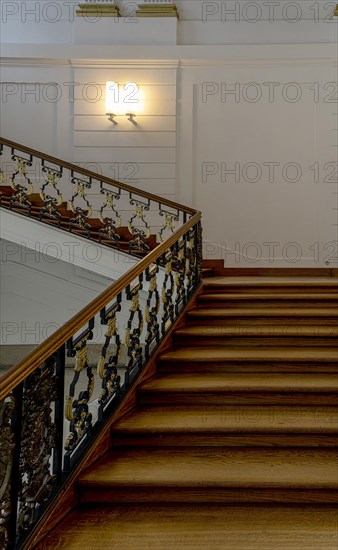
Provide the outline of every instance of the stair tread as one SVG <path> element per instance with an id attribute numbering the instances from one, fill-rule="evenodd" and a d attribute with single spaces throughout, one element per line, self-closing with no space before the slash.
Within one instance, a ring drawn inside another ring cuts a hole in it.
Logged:
<path id="1" fill-rule="evenodd" d="M 162 362 L 202 362 L 206 363 L 211 362 L 221 362 L 225 360 L 229 361 L 233 360 L 258 361 L 280 360 L 308 362 L 330 362 L 338 360 L 338 350 L 334 349 L 320 348 L 277 348 L 249 347 L 245 348 L 225 347 L 214 347 L 197 348 L 195 347 L 184 347 L 176 349 L 172 349 L 160 355 L 159 360 Z"/>
<path id="2" fill-rule="evenodd" d="M 157 432 L 162 433 L 207 433 L 283 433 L 294 434 L 305 433 L 338 434 L 338 408 L 328 407 L 323 407 L 316 409 L 312 407 L 258 406 L 214 406 L 201 405 L 197 406 L 158 406 L 140 407 L 112 427 L 114 433 L 144 434 Z"/>
<path id="3" fill-rule="evenodd" d="M 153 447 L 142 447 L 110 451 L 95 463 L 93 467 L 79 476 L 78 481 L 81 486 L 101 488 L 126 487 L 140 487 L 155 488 L 160 486 L 181 488 L 192 487 L 208 489 L 213 487 L 236 488 L 271 488 L 272 483 L 274 489 L 282 488 L 309 489 L 338 489 L 338 461 L 337 452 L 330 450 L 305 449 L 227 448 L 213 448 L 211 452 L 209 447 L 168 447 L 164 449 Z"/>
<path id="4" fill-rule="evenodd" d="M 222 286 L 224 288 L 235 285 L 243 288 L 254 285 L 258 287 L 276 286 L 293 287 L 298 287 L 302 288 L 323 285 L 334 288 L 338 288 L 338 278 L 334 277 L 308 276 L 226 276 L 216 276 L 207 280 L 204 285 L 204 288 L 209 288 Z"/>
<path id="5" fill-rule="evenodd" d="M 280 307 L 276 307 L 276 309 L 265 307 L 247 308 L 243 307 L 239 308 L 197 308 L 188 312 L 187 314 L 188 318 L 216 318 L 239 317 L 257 317 L 261 316 L 276 317 L 291 317 L 296 316 L 301 317 L 338 317 L 338 308 L 333 307 L 329 308 L 319 307 L 314 308 L 300 307 L 295 306 L 286 308 Z"/>
<path id="6" fill-rule="evenodd" d="M 241 337 L 271 337 L 275 336 L 288 337 L 331 337 L 333 338 L 338 336 L 338 326 L 313 325 L 281 326 L 270 325 L 242 326 L 228 324 L 225 326 L 218 326 L 194 325 L 175 330 L 175 336 L 184 337 L 195 337 L 199 338 L 216 337 L 228 337 L 232 336 Z"/>
<path id="7" fill-rule="evenodd" d="M 337 517 L 337 508 L 325 506 L 262 506 L 258 507 L 200 504 L 174 506 L 144 504 L 140 507 L 135 505 L 87 508 L 79 508 L 70 512 L 64 520 L 37 546 L 37 550 L 49 550 L 54 547 L 63 550 L 93 549 L 128 550 L 226 550 L 240 550 L 247 549 L 249 540 L 250 550 L 298 550 L 303 547 L 309 550 L 337 550 L 338 544 Z M 251 519 L 248 523 L 248 513 Z"/>
<path id="8" fill-rule="evenodd" d="M 338 300 L 338 295 L 332 292 L 331 293 L 319 292 L 301 292 L 290 295 L 290 293 L 276 292 L 266 295 L 263 293 L 256 293 L 252 292 L 244 294 L 243 293 L 226 292 L 222 293 L 208 293 L 202 294 L 198 297 L 199 301 L 207 302 L 212 301 L 244 300 L 248 301 L 253 300 L 271 301 L 276 300 L 286 300 L 290 301 L 299 300 L 328 300 L 333 301 Z"/>
<path id="9" fill-rule="evenodd" d="M 202 391 L 203 393 L 244 392 L 296 392 L 304 393 L 313 392 L 322 393 L 338 391 L 338 378 L 336 374 L 283 374 L 270 373 L 268 375 L 261 373 L 250 374 L 244 373 L 201 373 L 197 374 L 193 373 L 177 373 L 165 375 L 156 376 L 140 385 L 138 389 L 141 392 L 158 392 L 165 393 L 169 392 L 180 393 L 198 393 Z"/>

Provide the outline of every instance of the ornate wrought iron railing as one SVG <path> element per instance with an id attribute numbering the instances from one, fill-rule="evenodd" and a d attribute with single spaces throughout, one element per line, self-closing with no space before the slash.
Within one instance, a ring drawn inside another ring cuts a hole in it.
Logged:
<path id="1" fill-rule="evenodd" d="M 72 175 L 70 184 L 76 187 L 75 195 L 86 201 L 86 190 L 91 188 L 78 182 L 97 183 L 103 191 L 104 200 L 126 190 L 132 204 L 143 211 L 139 218 L 131 216 L 130 229 L 131 240 L 137 241 L 144 252 L 148 232 L 140 229 L 135 232 L 132 219 L 145 220 L 143 204 L 156 203 L 159 218 L 173 210 L 181 225 L 174 230 L 171 217 L 159 231 L 159 244 L 142 258 L 117 281 L 4 375 L 0 391 L 0 499 L 1 505 L 0 528 L 0 548 L 8 550 L 21 547 L 41 515 L 60 489 L 129 389 L 200 284 L 202 255 L 201 244 L 201 213 L 107 179 L 58 160 L 1 139 L 2 150 L 10 148 L 10 160 L 18 163 L 17 170 L 11 176 L 13 193 L 2 200 L 2 206 L 47 222 L 55 220 L 58 226 L 70 230 L 85 229 L 85 236 L 92 239 L 89 210 L 73 205 L 74 219 L 65 226 L 61 224 L 63 216 L 56 213 L 61 201 L 59 193 L 66 194 L 67 190 L 58 191 L 57 182 L 67 169 Z M 26 167 L 34 159 L 39 159 L 48 181 L 39 188 L 43 204 L 35 211 L 30 198 L 34 184 L 27 174 Z M 96 239 L 103 227 L 115 243 L 113 233 L 117 229 L 115 213 L 109 219 L 105 212 L 101 219 L 102 227 L 96 226 Z M 27 183 L 15 181 L 19 173 Z M 47 193 L 48 184 L 55 192 L 53 196 Z"/>
<path id="2" fill-rule="evenodd" d="M 1 162 L 0 183 L 7 192 L 0 192 L 0 206 L 48 224 L 53 225 L 114 248 L 138 254 L 148 252 L 154 245 L 162 242 L 190 217 L 196 211 L 192 209 L 103 176 L 5 139 L 0 138 L 0 156 Z"/>

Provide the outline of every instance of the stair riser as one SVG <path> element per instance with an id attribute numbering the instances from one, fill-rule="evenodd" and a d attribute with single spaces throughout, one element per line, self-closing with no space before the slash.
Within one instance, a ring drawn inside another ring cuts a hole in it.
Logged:
<path id="1" fill-rule="evenodd" d="M 225 296 L 224 300 L 199 299 L 197 303 L 198 307 L 213 308 L 239 308 L 243 307 L 248 308 L 266 307 L 273 308 L 285 307 L 296 308 L 326 308 L 331 307 L 337 311 L 337 300 L 331 298 L 327 300 L 322 300 L 318 301 L 314 300 L 272 300 L 263 298 L 262 300 L 227 300 Z"/>
<path id="2" fill-rule="evenodd" d="M 235 325 L 239 327 L 266 326 L 281 326 L 285 327 L 292 326 L 331 326 L 338 327 L 338 315 L 326 316 L 316 316 L 315 313 L 312 317 L 302 316 L 298 313 L 293 316 L 285 317 L 276 315 L 263 316 L 256 314 L 246 317 L 240 314 L 236 315 L 217 316 L 191 315 L 187 314 L 187 319 L 190 325 L 221 326 Z"/>
<path id="3" fill-rule="evenodd" d="M 278 393 L 274 392 L 246 393 L 242 392 L 220 393 L 185 393 L 181 391 L 177 393 L 139 392 L 138 399 L 140 405 L 179 405 L 183 406 L 188 405 L 275 405 L 334 406 L 338 406 L 338 389 L 336 394 L 324 393 L 320 394 L 316 393 L 302 393 L 292 392 Z"/>
<path id="4" fill-rule="evenodd" d="M 338 491 L 321 489 L 286 489 L 274 488 L 273 486 L 260 488 L 250 487 L 237 488 L 219 487 L 208 487 L 207 483 L 194 488 L 159 486 L 146 487 L 141 489 L 132 485 L 128 487 L 111 486 L 108 490 L 102 487 L 97 488 L 85 487 L 80 487 L 80 503 L 87 504 L 94 504 L 103 503 L 107 504 L 126 503 L 211 503 L 277 503 L 322 504 L 338 503 Z"/>
<path id="5" fill-rule="evenodd" d="M 332 435 L 326 435 L 306 434 L 302 435 L 268 434 L 242 434 L 238 435 L 228 434 L 217 434 L 213 433 L 193 434 L 181 432 L 173 435 L 164 433 L 156 434 L 126 435 L 114 433 L 113 441 L 113 445 L 117 447 L 128 447 L 133 446 L 142 447 L 146 446 L 159 447 L 183 447 L 190 446 L 229 447 L 314 447 L 325 447 L 334 448 L 338 447 L 338 434 Z"/>
<path id="6" fill-rule="evenodd" d="M 177 362 L 173 363 L 161 362 L 158 363 L 159 371 L 165 373 L 175 373 L 179 372 L 186 373 L 203 373 L 207 372 L 214 373 L 218 373 L 222 372 L 227 373 L 278 373 L 338 373 L 338 367 L 337 363 L 314 363 L 266 362 L 254 362 L 250 363 L 246 362 L 232 362 L 206 362 L 202 363 L 194 362 Z"/>
<path id="7" fill-rule="evenodd" d="M 233 347 L 231 346 L 240 347 L 254 346 L 259 347 L 278 347 L 282 346 L 295 347 L 322 347 L 337 348 L 338 353 L 338 340 L 337 338 L 293 337 L 295 338 L 272 337 L 268 338 L 264 337 L 227 337 L 226 335 L 223 337 L 189 337 L 175 336 L 174 341 L 176 347 L 197 347 L 195 346 L 203 347 L 216 346 Z"/>
<path id="8" fill-rule="evenodd" d="M 231 293 L 242 294 L 243 296 L 260 293 L 269 297 L 276 293 L 290 294 L 295 296 L 304 291 L 304 284 L 294 284 L 285 282 L 287 283 L 273 284 L 265 283 L 263 286 L 252 284 L 241 285 L 237 284 L 232 285 L 227 283 L 226 285 L 222 284 L 211 284 L 213 285 L 204 284 L 203 289 L 203 294 L 227 294 Z M 338 278 L 332 278 L 332 282 L 323 284 L 319 283 L 306 283 L 306 292 L 311 292 L 311 288 L 316 293 L 331 293 L 337 297 L 338 293 Z"/>

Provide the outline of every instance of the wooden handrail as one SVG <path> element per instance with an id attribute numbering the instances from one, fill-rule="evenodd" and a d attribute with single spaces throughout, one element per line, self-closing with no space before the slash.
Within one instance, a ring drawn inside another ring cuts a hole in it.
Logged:
<path id="1" fill-rule="evenodd" d="M 201 213 L 196 210 L 194 215 L 174 233 L 149 253 L 88 305 L 86 306 L 59 329 L 37 347 L 22 360 L 12 367 L 7 372 L 1 380 L 0 401 L 5 398 L 8 394 L 50 356 L 54 353 L 87 322 L 100 312 L 103 307 L 117 296 L 121 292 L 137 277 L 142 273 L 153 263 L 170 247 L 201 219 Z"/>
<path id="2" fill-rule="evenodd" d="M 76 165 L 51 156 L 12 141 L 0 137 L 0 144 L 2 144 L 38 158 L 53 164 L 59 165 L 71 171 L 74 171 L 88 177 L 95 179 L 108 185 L 115 186 L 126 191 L 143 197 L 150 200 L 167 206 L 171 208 L 180 210 L 189 214 L 194 215 L 196 210 L 186 206 L 174 202 L 150 193 L 146 192 L 113 179 L 82 168 Z"/>

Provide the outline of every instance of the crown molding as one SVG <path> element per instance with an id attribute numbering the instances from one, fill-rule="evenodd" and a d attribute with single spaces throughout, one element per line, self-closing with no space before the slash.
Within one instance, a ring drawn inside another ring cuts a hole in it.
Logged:
<path id="1" fill-rule="evenodd" d="M 99 68 L 116 69 L 125 69 L 123 68 L 132 69 L 177 69 L 179 65 L 179 59 L 146 59 L 148 60 L 140 59 L 123 59 L 110 61 L 106 59 L 71 59 L 70 63 L 73 68 L 88 68 L 95 69 Z"/>
<path id="2" fill-rule="evenodd" d="M 38 58 L 16 57 L 2 57 L 0 60 L 0 66 L 5 67 L 11 67 L 15 66 L 20 67 L 43 68 L 60 67 L 67 67 L 71 66 L 71 60 L 63 58 L 58 59 L 52 58 Z"/>
<path id="3" fill-rule="evenodd" d="M 259 45 L 197 46 L 121 46 L 113 47 L 105 46 L 45 45 L 42 50 L 41 45 L 2 44 L 2 66 L 50 67 L 67 67 L 114 68 L 175 69 L 180 66 L 225 65 L 234 64 L 238 65 L 250 63 L 259 65 L 268 63 L 279 64 L 309 64 L 336 63 L 338 55 L 336 43 L 324 44 L 310 44 Z"/>

